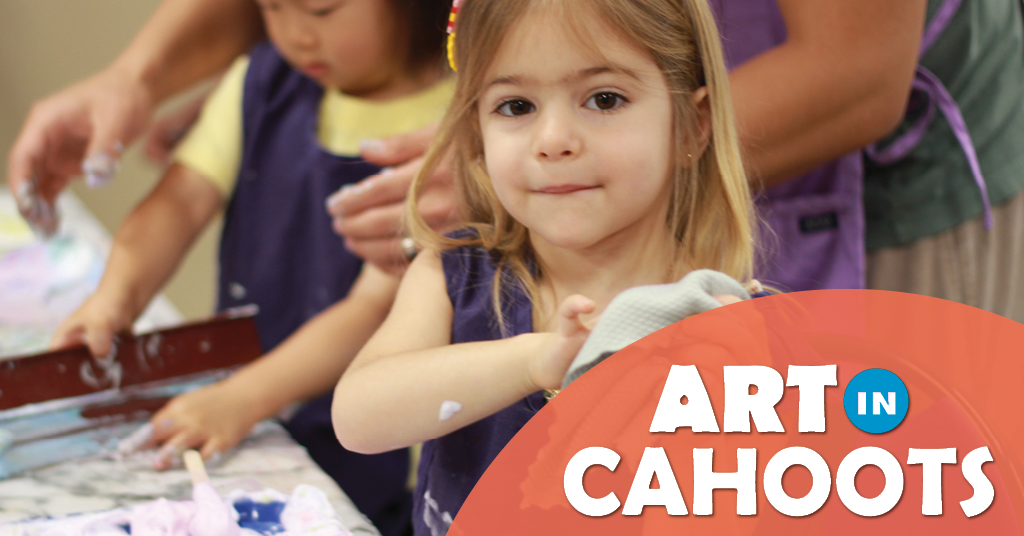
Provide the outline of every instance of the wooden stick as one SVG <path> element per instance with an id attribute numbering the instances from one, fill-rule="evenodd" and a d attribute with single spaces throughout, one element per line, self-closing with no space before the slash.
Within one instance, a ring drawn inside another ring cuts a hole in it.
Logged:
<path id="1" fill-rule="evenodd" d="M 193 485 L 205 482 L 209 482 L 209 478 L 204 466 L 202 458 L 199 452 L 193 449 L 184 451 L 183 456 L 184 463 L 190 475 Z"/>

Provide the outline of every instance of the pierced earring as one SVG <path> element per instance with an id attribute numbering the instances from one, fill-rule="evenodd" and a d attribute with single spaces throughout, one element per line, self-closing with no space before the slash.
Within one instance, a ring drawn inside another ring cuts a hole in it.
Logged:
<path id="1" fill-rule="evenodd" d="M 687 153 L 687 157 L 691 159 L 692 159 L 692 155 L 691 153 Z"/>

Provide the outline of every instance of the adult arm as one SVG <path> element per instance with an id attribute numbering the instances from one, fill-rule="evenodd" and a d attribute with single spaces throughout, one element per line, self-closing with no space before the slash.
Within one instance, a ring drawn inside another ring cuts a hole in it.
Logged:
<path id="1" fill-rule="evenodd" d="M 926 0 L 832 0 L 825 2 L 777 0 L 789 34 L 784 43 L 752 59 L 732 72 L 730 82 L 742 144 L 756 185 L 771 186 L 873 142 L 893 130 L 903 115 L 916 63 L 925 16 Z M 383 265 L 399 263 L 402 254 L 393 230 L 398 228 L 400 203 L 431 139 L 426 130 L 416 135 L 395 137 L 366 148 L 364 157 L 381 165 L 398 166 L 391 173 L 366 179 L 373 187 L 353 189 L 333 199 L 330 208 L 338 232 L 347 238 L 353 251 Z M 439 188 L 435 195 L 423 202 L 429 215 L 439 222 L 449 222 L 454 215 L 450 192 Z M 445 185 L 450 179 L 446 169 L 433 181 Z"/>
<path id="2" fill-rule="evenodd" d="M 21 193 L 30 179 L 35 177 L 35 188 L 41 200 L 49 206 L 71 178 L 81 174 L 86 157 L 101 165 L 93 166 L 98 183 L 113 174 L 112 166 L 102 163 L 116 161 L 122 148 L 130 144 L 143 132 L 158 105 L 168 97 L 227 66 L 231 59 L 243 52 L 262 35 L 263 30 L 255 4 L 249 0 L 165 0 L 125 51 L 107 69 L 34 104 L 8 157 L 7 180 L 16 195 Z M 105 155 L 106 159 L 92 160 L 97 155 Z M 30 217 L 26 205 L 22 211 Z"/>
<path id="3" fill-rule="evenodd" d="M 764 186 L 771 186 L 873 142 L 893 130 L 902 118 L 914 73 L 926 10 L 926 0 L 832 0 L 825 2 L 809 2 L 805 0 L 777 0 L 789 35 L 784 43 L 754 58 L 733 71 L 730 80 L 739 132 L 755 180 L 761 179 Z"/>

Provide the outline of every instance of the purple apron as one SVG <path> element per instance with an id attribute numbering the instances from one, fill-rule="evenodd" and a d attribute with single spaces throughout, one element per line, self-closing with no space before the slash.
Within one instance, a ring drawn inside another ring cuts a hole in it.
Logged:
<path id="1" fill-rule="evenodd" d="M 444 534 L 478 480 L 505 446 L 545 403 L 543 393 L 537 392 L 491 415 L 444 436 L 423 443 L 414 498 L 413 523 L 415 536 L 428 536 Z M 498 276 L 496 257 L 478 247 L 461 247 L 441 252 L 447 291 L 453 307 L 451 343 L 496 340 L 533 331 L 532 304 L 519 284 L 507 285 L 502 305 L 506 333 L 502 333 L 495 315 L 491 292 L 494 277 Z M 454 236 L 466 237 L 470 231 L 455 231 Z"/>
<path id="2" fill-rule="evenodd" d="M 765 283 L 787 291 L 796 291 L 835 288 L 865 288 L 865 227 L 862 197 L 863 165 L 860 152 L 855 152 L 766 190 L 757 200 L 757 207 L 768 226 L 762 226 L 756 276 Z M 785 24 L 774 0 L 709 0 L 718 20 L 727 64 L 731 69 L 784 42 L 787 36 Z"/>
<path id="3" fill-rule="evenodd" d="M 218 310 L 251 303 L 258 305 L 257 330 L 264 349 L 270 351 L 312 317 L 345 297 L 359 273 L 363 262 L 344 247 L 343 241 L 331 230 L 331 219 L 324 209 L 324 200 L 344 184 L 352 184 L 380 170 L 359 158 L 336 156 L 322 149 L 316 135 L 323 88 L 289 66 L 271 44 L 265 42 L 252 49 L 243 92 L 243 153 L 237 182 L 226 212 L 220 247 Z M 291 435 L 385 535 L 399 534 L 407 527 L 411 498 L 405 490 L 409 460 L 406 449 L 367 456 L 345 450 L 334 435 L 330 409 L 333 393 L 328 392 L 304 404 L 285 425 Z"/>
<path id="4" fill-rule="evenodd" d="M 858 151 L 839 158 L 814 170 L 767 189 L 757 200 L 758 210 L 767 223 L 767 229 L 762 228 L 756 277 L 783 290 L 794 291 L 833 288 L 865 288 L 865 223 L 862 197 L 863 169 L 862 152 Z M 787 34 L 784 22 L 774 0 L 709 0 L 718 19 L 726 60 L 730 69 L 784 42 Z M 984 184 L 965 124 L 953 99 L 934 75 L 919 65 L 914 83 L 912 98 L 927 98 L 929 113 L 908 133 L 884 149 L 870 146 L 863 153 L 882 165 L 898 161 L 915 147 L 930 124 L 936 104 L 948 119 L 969 161 L 985 202 L 986 225 L 990 222 L 990 211 Z M 921 45 L 920 55 L 924 54 L 946 27 L 962 0 L 947 0 L 928 24 Z"/>

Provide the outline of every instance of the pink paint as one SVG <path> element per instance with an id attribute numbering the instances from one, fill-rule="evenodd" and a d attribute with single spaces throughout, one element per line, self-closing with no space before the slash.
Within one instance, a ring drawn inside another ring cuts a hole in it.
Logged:
<path id="1" fill-rule="evenodd" d="M 241 530 L 232 514 L 233 510 L 230 506 L 223 502 L 209 482 L 200 482 L 193 487 L 193 499 L 195 506 L 195 512 L 189 524 L 189 535 L 194 536 L 240 536 Z"/>
<path id="2" fill-rule="evenodd" d="M 174 502 L 161 498 L 156 501 L 137 506 L 132 511 L 129 522 L 132 536 L 189 536 L 190 531 L 189 522 L 192 518 L 196 508 L 192 503 L 184 502 Z"/>

